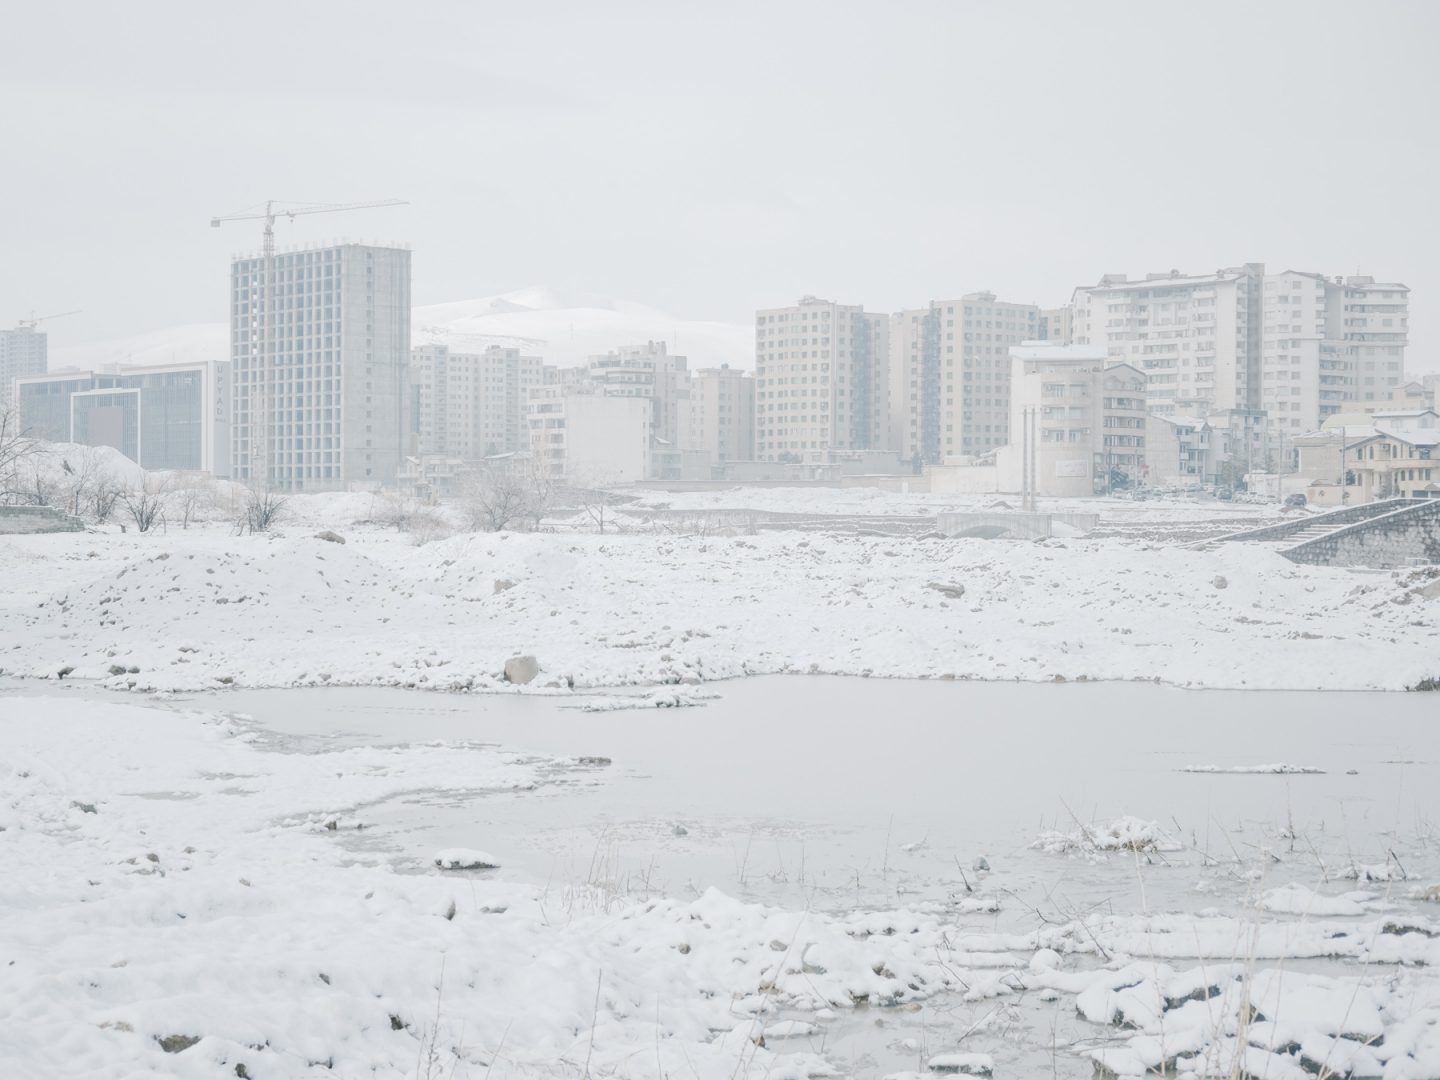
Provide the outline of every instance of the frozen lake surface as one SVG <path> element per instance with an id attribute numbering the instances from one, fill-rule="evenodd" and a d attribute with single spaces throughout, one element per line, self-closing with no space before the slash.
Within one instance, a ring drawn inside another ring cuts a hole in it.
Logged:
<path id="1" fill-rule="evenodd" d="M 568 698 L 440 695 L 376 688 L 241 691 L 195 701 L 247 714 L 268 731 L 300 740 L 357 744 L 470 741 L 553 755 L 608 757 L 603 783 L 463 802 L 423 794 L 367 809 L 365 843 L 422 866 L 437 848 L 472 846 L 497 852 L 509 873 L 540 883 L 597 882 L 630 892 L 689 896 L 712 886 L 749 899 L 830 910 L 893 905 L 979 886 L 971 866 L 983 856 L 992 868 L 986 891 L 1001 885 L 1031 903 L 1108 904 L 1119 910 L 1206 906 L 1254 892 L 1248 873 L 1320 883 L 1352 865 L 1378 865 L 1429 836 L 1440 810 L 1440 740 L 1434 732 L 1437 701 L 1423 694 L 1188 691 L 1146 684 L 1019 684 L 812 677 L 768 677 L 710 685 L 716 698 L 697 708 L 585 712 Z M 1126 815 L 1157 822 L 1185 848 L 1157 858 L 1143 882 L 1133 867 L 1057 856 L 1029 848 L 1039 833 L 1103 824 Z M 1281 763 L 1323 771 L 1288 775 L 1183 771 L 1195 767 L 1233 768 Z M 1434 850 L 1422 843 L 1404 869 L 1424 877 Z M 1033 922 L 1033 913 L 1017 906 L 1003 915 Z"/>
<path id="2" fill-rule="evenodd" d="M 1096 1019 L 1097 977 L 1123 987 L 1153 969 L 1163 989 L 1169 968 L 1215 970 L 1244 957 L 1246 935 L 1253 933 L 1264 968 L 1293 978 L 1359 977 L 1395 985 L 1388 1033 L 1428 1015 L 1437 928 L 1422 891 L 1440 879 L 1440 751 L 1431 694 L 1190 691 L 1146 683 L 997 683 L 776 676 L 679 689 L 704 703 L 689 708 L 613 708 L 642 696 L 455 695 L 382 688 L 244 690 L 147 700 L 137 714 L 238 717 L 237 736 L 269 763 L 249 778 L 164 768 L 69 822 L 105 824 L 129 798 L 136 814 L 179 830 L 190 812 L 228 815 L 223 800 L 284 807 L 282 851 L 305 861 L 306 844 L 335 852 L 339 869 L 315 881 L 316 897 L 348 893 L 343 875 L 378 865 L 418 897 L 452 884 L 481 911 L 521 910 L 520 890 L 539 890 L 539 917 L 491 928 L 518 955 L 577 919 L 630 921 L 650 897 L 714 907 L 707 889 L 819 918 L 923 911 L 953 926 L 913 962 L 955 976 L 945 989 L 914 1000 L 820 1011 L 737 998 L 731 1017 L 759 1008 L 770 1052 L 819 1055 L 842 1075 L 881 1077 L 925 1070 L 938 1053 L 992 1054 L 997 1075 L 1089 1077 L 1095 1051 L 1130 1062 L 1143 1037 Z M 384 755 L 372 798 L 354 763 L 325 777 L 323 760 L 347 754 L 451 755 L 464 748 L 496 754 L 534 780 L 511 786 L 492 771 L 468 785 L 461 761 L 444 758 L 401 775 Z M 85 686 L 0 686 L 0 710 L 18 719 L 24 696 L 71 698 L 70 712 L 141 700 Z M 435 868 L 439 851 L 489 852 L 500 868 L 452 874 Z M 558 975 L 583 1019 L 591 1001 L 571 958 Z M 1066 955 L 1054 977 L 1037 967 L 1049 934 Z M 1416 1051 L 1397 1075 L 1423 1075 L 1440 1044 Z M 784 941 L 761 939 L 758 955 L 780 957 Z M 724 1071 L 734 1034 L 714 1049 Z M 644 1014 L 625 1038 L 646 1039 Z M 227 844 L 250 844 L 240 823 Z"/>

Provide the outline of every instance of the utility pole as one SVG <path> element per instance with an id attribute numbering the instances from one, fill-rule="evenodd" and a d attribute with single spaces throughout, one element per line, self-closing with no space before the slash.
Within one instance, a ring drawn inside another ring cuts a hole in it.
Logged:
<path id="1" fill-rule="evenodd" d="M 1342 422 L 1341 429 L 1342 441 L 1340 459 L 1340 484 L 1342 491 L 1341 501 L 1343 507 L 1348 504 L 1348 493 L 1347 480 L 1348 476 L 1347 461 L 1348 446 L 1347 441 L 1347 431 Z"/>
<path id="2" fill-rule="evenodd" d="M 1029 443 L 1030 439 L 1029 422 L 1029 408 L 1023 408 L 1021 415 L 1021 432 L 1022 440 L 1021 444 L 1022 454 L 1021 462 L 1022 500 L 1022 510 L 1029 510 Z"/>
<path id="3" fill-rule="evenodd" d="M 267 200 L 262 211 L 247 211 L 211 218 L 210 226 L 217 228 L 226 222 L 263 219 L 262 266 L 263 297 L 261 307 L 260 345 L 258 353 L 254 351 L 252 334 L 252 369 L 257 376 L 250 395 L 251 406 L 249 430 L 249 477 L 252 488 L 258 484 L 260 490 L 267 492 L 272 488 L 272 466 L 270 452 L 274 434 L 272 430 L 272 371 L 274 360 L 274 311 L 275 245 L 274 224 L 277 217 L 293 218 L 303 215 L 402 205 L 408 205 L 404 200 L 385 200 L 347 204 L 308 204 L 286 209 L 276 209 L 277 200 Z"/>

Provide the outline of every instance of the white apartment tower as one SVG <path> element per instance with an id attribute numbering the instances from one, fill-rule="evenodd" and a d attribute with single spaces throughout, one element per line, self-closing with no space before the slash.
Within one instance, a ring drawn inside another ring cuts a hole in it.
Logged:
<path id="1" fill-rule="evenodd" d="M 1397 283 L 1378 283 L 1369 277 L 1330 278 L 1307 272 L 1288 271 L 1265 276 L 1262 344 L 1260 406 L 1266 410 L 1270 431 L 1291 437 L 1320 428 L 1326 419 L 1343 411 L 1348 403 L 1384 402 L 1404 381 L 1404 359 L 1408 330 L 1408 287 Z"/>
<path id="2" fill-rule="evenodd" d="M 867 314 L 860 305 L 842 305 L 808 295 L 791 307 L 759 310 L 756 315 L 755 420 L 756 459 L 764 461 L 818 463 L 829 461 L 834 453 L 888 448 L 888 315 Z"/>
<path id="3" fill-rule="evenodd" d="M 277 254 L 273 260 L 274 290 L 266 303 L 263 260 L 257 255 L 235 258 L 231 269 L 232 467 L 236 480 L 262 482 L 283 490 L 374 488 L 394 481 L 408 436 L 410 325 L 410 251 L 397 248 L 346 244 Z M 267 357 L 270 376 L 268 423 L 261 399 L 261 364 Z M 254 474 L 254 458 L 266 461 L 267 479 Z M 267 440 L 264 455 L 255 454 L 262 438 Z"/>
<path id="4" fill-rule="evenodd" d="M 44 332 L 36 331 L 33 326 L 27 324 L 8 330 L 0 330 L 0 404 L 7 405 L 11 403 L 15 379 L 43 375 L 48 371 L 48 335 Z"/>
<path id="5" fill-rule="evenodd" d="M 543 363 L 540 357 L 525 355 L 515 348 L 491 346 L 479 353 L 453 352 L 444 344 L 432 344 L 413 348 L 410 361 L 411 398 L 409 407 L 412 432 L 420 455 L 439 455 L 473 462 L 491 456 L 528 450 L 527 391 L 543 382 Z"/>
<path id="6" fill-rule="evenodd" d="M 956 300 L 932 302 L 927 308 L 901 311 L 889 317 L 889 433 L 894 447 L 905 460 L 936 464 L 951 458 L 982 456 L 1009 442 L 1011 364 L 1008 350 L 1039 336 L 1039 307 L 999 301 L 992 292 L 975 292 Z"/>
<path id="7" fill-rule="evenodd" d="M 1104 348 L 1112 362 L 1125 361 L 1146 372 L 1149 406 L 1157 412 L 1198 415 L 1227 410 L 1252 410 L 1259 407 L 1263 264 L 1250 264 L 1201 276 L 1188 276 L 1172 271 L 1132 282 L 1123 275 L 1106 275 L 1097 286 L 1076 288 L 1073 297 L 1073 343 Z"/>

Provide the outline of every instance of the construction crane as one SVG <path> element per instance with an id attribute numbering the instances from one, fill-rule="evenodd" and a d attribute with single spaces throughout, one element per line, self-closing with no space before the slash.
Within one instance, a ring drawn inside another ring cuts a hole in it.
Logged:
<path id="1" fill-rule="evenodd" d="M 39 323 L 62 317 L 80 313 L 79 309 L 75 310 L 58 313 L 37 317 L 32 313 L 31 318 L 19 320 L 18 326 L 22 328 L 27 328 L 33 331 Z"/>
<path id="2" fill-rule="evenodd" d="M 279 207 L 279 200 L 266 200 L 263 210 L 247 210 L 210 219 L 211 227 L 217 228 L 228 222 L 259 220 L 264 222 L 262 249 L 263 277 L 260 348 L 254 364 L 258 385 L 251 395 L 258 395 L 258 410 L 252 408 L 250 438 L 250 478 L 252 485 L 258 481 L 263 490 L 269 491 L 272 482 L 269 453 L 273 437 L 271 425 L 272 381 L 270 377 L 273 354 L 273 323 L 271 305 L 274 282 L 275 239 L 274 226 L 276 219 L 282 217 L 292 219 L 304 215 L 406 205 L 406 201 L 393 199 L 345 204 L 318 203 Z"/>

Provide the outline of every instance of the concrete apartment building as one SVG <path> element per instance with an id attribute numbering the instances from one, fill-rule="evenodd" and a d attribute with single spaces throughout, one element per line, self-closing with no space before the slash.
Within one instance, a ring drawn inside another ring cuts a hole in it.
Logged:
<path id="1" fill-rule="evenodd" d="M 1259 409 L 1263 265 L 1253 263 L 1200 276 L 1186 276 L 1174 270 L 1131 282 L 1123 275 L 1105 275 L 1098 285 L 1077 288 L 1072 296 L 1074 344 L 1103 348 L 1112 361 L 1124 361 L 1146 372 L 1149 406 L 1160 413 L 1203 416 L 1216 411 Z"/>
<path id="2" fill-rule="evenodd" d="M 1007 443 L 1010 418 L 1010 348 L 1039 336 L 1039 307 L 998 301 L 992 292 L 975 292 L 956 300 L 934 301 L 926 308 L 900 311 L 890 317 L 888 365 L 891 443 L 904 460 L 934 465 L 951 458 L 981 456 Z"/>
<path id="3" fill-rule="evenodd" d="M 7 404 L 12 403 L 15 379 L 44 375 L 48 369 L 48 335 L 29 325 L 20 325 L 13 329 L 0 330 L 0 402 Z"/>
<path id="4" fill-rule="evenodd" d="M 528 392 L 546 379 L 541 357 L 522 354 L 518 349 L 491 346 L 480 352 L 458 352 L 441 343 L 414 347 L 410 355 L 410 391 L 409 415 L 414 450 L 422 457 L 437 456 L 473 462 L 495 455 L 528 450 L 530 441 L 527 421 Z"/>
<path id="5" fill-rule="evenodd" d="M 684 427 L 689 421 L 688 399 L 691 381 L 686 356 L 669 354 L 665 341 L 650 341 L 642 345 L 622 347 L 605 354 L 589 356 L 582 378 L 603 388 L 607 395 L 641 397 L 650 400 L 653 414 L 652 427 L 655 437 L 673 446 L 679 446 L 685 439 Z"/>
<path id="6" fill-rule="evenodd" d="M 1061 307 L 1041 310 L 1038 321 L 1038 339 L 1056 344 L 1070 344 L 1073 340 L 1074 307 L 1069 304 Z"/>
<path id="7" fill-rule="evenodd" d="M 650 478 L 652 467 L 653 406 L 645 396 L 610 393 L 596 383 L 571 381 L 547 383 L 529 391 L 527 414 L 531 451 L 543 475 L 553 480 L 594 487 L 636 482 Z"/>
<path id="8" fill-rule="evenodd" d="M 206 361 L 166 366 L 114 366 L 104 370 L 56 372 L 16 379 L 15 394 L 21 428 L 40 440 L 113 447 L 147 470 L 201 470 L 222 478 L 230 477 L 230 364 Z"/>
<path id="9" fill-rule="evenodd" d="M 1321 426 L 1327 418 L 1347 411 L 1353 403 L 1383 403 L 1404 381 L 1404 356 L 1408 338 L 1408 287 L 1397 283 L 1378 283 L 1369 277 L 1330 278 L 1309 272 L 1289 271 L 1265 276 L 1259 406 L 1267 412 L 1269 430 L 1288 439 Z"/>
<path id="10" fill-rule="evenodd" d="M 1077 288 L 1073 298 L 1073 341 L 1105 347 L 1112 360 L 1124 359 L 1147 371 L 1150 409 L 1166 416 L 1208 417 L 1232 434 L 1232 443 L 1258 464 L 1284 461 L 1288 442 L 1356 403 L 1382 402 L 1403 383 L 1408 329 L 1408 287 L 1360 276 L 1330 278 L 1301 270 L 1267 273 L 1263 264 L 1249 263 L 1209 275 L 1151 274 L 1138 282 L 1107 274 L 1097 286 Z"/>
<path id="11" fill-rule="evenodd" d="M 260 461 L 264 461 L 265 484 L 284 490 L 370 489 L 394 482 L 408 441 L 411 258 L 409 250 L 350 244 L 278 253 L 274 259 L 274 291 L 268 306 L 265 299 L 264 262 L 258 255 L 235 258 L 231 270 L 230 326 L 233 385 L 232 460 L 236 480 L 262 482 Z M 268 423 L 262 398 L 261 361 L 268 352 L 270 376 Z"/>
<path id="12" fill-rule="evenodd" d="M 756 459 L 764 461 L 824 464 L 849 452 L 890 448 L 887 369 L 889 316 L 866 313 L 860 305 L 842 305 L 807 295 L 794 306 L 759 310 L 756 315 L 755 424 Z"/>
<path id="13" fill-rule="evenodd" d="M 1184 486 L 1215 482 L 1217 475 L 1216 450 L 1222 441 L 1220 432 L 1212 427 L 1204 417 L 1170 416 L 1151 413 L 1146 418 L 1146 482 L 1153 486 Z"/>
<path id="14" fill-rule="evenodd" d="M 749 374 L 726 364 L 716 368 L 701 369 L 693 373 L 690 382 L 688 404 L 689 417 L 682 449 L 705 454 L 711 467 L 738 461 L 749 461 L 754 459 L 755 401 L 755 379 Z"/>
<path id="15" fill-rule="evenodd" d="M 1085 496 L 1141 481 L 1145 474 L 1146 442 L 1146 373 L 1134 365 L 1112 362 L 1107 349 L 1098 346 L 1060 345 L 1035 342 L 1011 348 L 1011 441 L 997 453 L 999 489 L 1018 492 L 1026 487 L 1027 460 L 1034 493 L 1043 496 Z"/>

